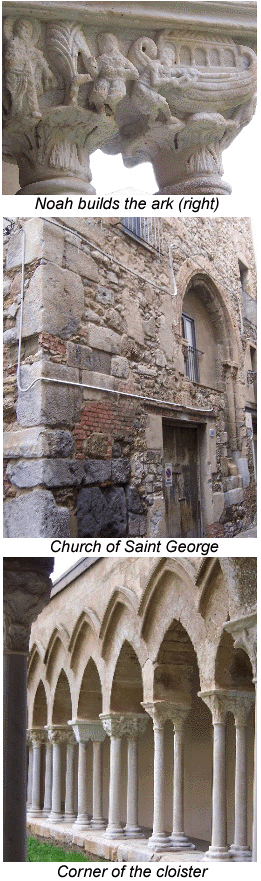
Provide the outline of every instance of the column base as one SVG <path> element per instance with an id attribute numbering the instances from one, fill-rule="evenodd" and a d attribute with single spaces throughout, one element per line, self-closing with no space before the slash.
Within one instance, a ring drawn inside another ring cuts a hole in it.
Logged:
<path id="1" fill-rule="evenodd" d="M 91 821 L 91 827 L 95 830 L 104 830 L 108 827 L 107 826 L 106 820 L 105 820 L 102 818 L 96 818 L 98 819 L 93 818 Z"/>
<path id="2" fill-rule="evenodd" d="M 131 838 L 145 838 L 144 834 L 139 826 L 134 826 L 126 825 L 124 829 L 125 835 L 126 837 Z"/>
<path id="3" fill-rule="evenodd" d="M 227 183 L 222 181 L 220 177 L 212 175 L 208 177 L 207 175 L 197 175 L 197 176 L 189 178 L 177 183 L 170 183 L 165 186 L 161 187 L 156 195 L 166 194 L 169 195 L 182 194 L 199 195 L 203 194 L 210 195 L 224 195 L 231 194 L 232 190 L 231 186 Z"/>
<path id="4" fill-rule="evenodd" d="M 125 834 L 123 829 L 122 826 L 112 825 L 108 825 L 105 832 L 103 837 L 111 839 L 125 838 Z"/>
<path id="5" fill-rule="evenodd" d="M 78 815 L 76 819 L 73 824 L 78 830 L 84 830 L 91 827 L 91 823 L 88 817 L 83 815 Z"/>
<path id="6" fill-rule="evenodd" d="M 232 855 L 228 847 L 222 847 L 210 846 L 208 851 L 204 854 L 203 860 L 221 860 L 228 861 L 232 859 Z"/>
<path id="7" fill-rule="evenodd" d="M 50 816 L 51 808 L 47 809 L 43 809 L 42 812 L 42 817 L 47 818 L 51 817 Z M 30 812 L 28 812 L 28 816 L 30 816 Z"/>
<path id="8" fill-rule="evenodd" d="M 62 820 L 63 822 L 63 816 L 60 812 L 59 814 L 57 813 L 51 812 L 49 815 L 49 819 L 53 824 L 56 823 L 60 823 Z"/>
<path id="9" fill-rule="evenodd" d="M 55 195 L 91 194 L 95 194 L 96 190 L 87 181 L 72 177 L 57 177 L 59 178 L 54 178 L 36 181 L 29 184 L 17 191 L 16 195 Z"/>
<path id="10" fill-rule="evenodd" d="M 73 824 L 75 823 L 76 815 L 72 813 L 73 814 L 68 814 L 70 813 L 63 815 L 63 822 L 67 824 Z"/>
<path id="11" fill-rule="evenodd" d="M 246 861 L 252 861 L 252 854 L 251 850 L 249 846 L 240 846 L 233 844 L 230 848 L 230 852 L 232 856 L 233 861 L 237 861 L 241 862 Z"/>
<path id="12" fill-rule="evenodd" d="M 49 814 L 43 814 L 43 811 L 40 809 L 35 809 L 31 808 L 33 809 L 27 810 L 27 817 L 34 818 L 46 816 L 49 816 Z"/>
<path id="13" fill-rule="evenodd" d="M 153 833 L 149 839 L 148 842 L 148 847 L 156 851 L 166 850 L 167 849 L 171 849 L 170 840 L 168 836 L 164 833 Z"/>
<path id="14" fill-rule="evenodd" d="M 171 849 L 178 850 L 182 849 L 191 850 L 196 850 L 195 846 L 185 834 L 186 833 L 172 833 L 169 839 L 169 841 L 171 845 Z"/>

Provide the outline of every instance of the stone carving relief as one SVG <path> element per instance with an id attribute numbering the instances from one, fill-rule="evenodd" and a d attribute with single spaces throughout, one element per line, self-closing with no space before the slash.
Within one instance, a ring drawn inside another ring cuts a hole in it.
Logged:
<path id="1" fill-rule="evenodd" d="M 60 178 L 62 190 L 66 192 L 66 181 L 78 191 L 92 192 L 89 159 L 91 153 L 98 147 L 109 153 L 121 152 L 126 165 L 133 165 L 145 160 L 152 161 L 162 189 L 168 184 L 168 192 L 185 192 L 186 181 L 191 192 L 202 176 L 207 178 L 210 191 L 230 192 L 228 186 L 222 184 L 222 151 L 251 119 L 255 104 L 256 57 L 251 49 L 234 43 L 231 39 L 211 37 L 203 33 L 166 31 L 156 34 L 155 38 L 140 36 L 131 43 L 127 32 L 121 32 L 123 51 L 115 34 L 106 32 L 94 36 L 92 30 L 68 21 L 41 22 L 37 19 L 7 18 L 4 24 L 4 107 L 5 123 L 3 143 L 5 154 L 16 158 L 19 165 L 22 187 L 32 187 L 44 181 L 44 188 Z M 165 165 L 172 180 L 167 182 Z"/>
<path id="2" fill-rule="evenodd" d="M 4 594 L 3 598 L 4 618 L 4 646 L 6 651 L 28 652 L 31 624 L 48 601 L 49 600 L 52 583 L 48 575 L 39 574 L 35 571 L 27 571 L 22 569 L 19 571 L 8 571 L 4 570 Z"/>
<path id="3" fill-rule="evenodd" d="M 121 737 L 124 735 L 131 737 L 135 737 L 144 732 L 148 721 L 145 714 L 121 713 L 113 712 L 110 714 L 102 714 L 100 716 L 105 732 L 111 737 Z"/>

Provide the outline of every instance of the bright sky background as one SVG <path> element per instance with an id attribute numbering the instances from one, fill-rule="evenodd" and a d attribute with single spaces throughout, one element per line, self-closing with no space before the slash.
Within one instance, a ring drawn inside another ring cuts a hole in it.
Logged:
<path id="1" fill-rule="evenodd" d="M 257 125 L 257 117 L 255 116 L 249 125 L 247 125 L 235 139 L 228 149 L 224 150 L 223 154 L 224 180 L 232 186 L 232 194 L 245 200 L 252 201 L 256 192 L 257 182 L 257 172 L 259 165 L 259 143 Z M 138 192 L 150 194 L 157 192 L 157 187 L 151 163 L 145 163 L 130 169 L 124 167 L 121 155 L 109 156 L 98 150 L 91 158 L 91 166 L 93 178 L 92 182 L 98 194 L 103 194 L 115 192 L 129 188 Z"/>
<path id="2" fill-rule="evenodd" d="M 54 571 L 51 577 L 53 582 L 58 579 L 61 575 L 73 566 L 79 560 L 84 558 L 84 554 L 70 553 L 61 553 L 55 556 L 55 560 Z"/>

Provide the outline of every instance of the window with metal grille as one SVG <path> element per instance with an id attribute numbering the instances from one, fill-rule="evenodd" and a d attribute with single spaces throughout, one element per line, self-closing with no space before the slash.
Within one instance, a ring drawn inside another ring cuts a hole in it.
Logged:
<path id="1" fill-rule="evenodd" d="M 154 250 L 160 255 L 164 254 L 164 249 L 163 226 L 161 218 L 141 217 L 128 217 L 122 219 L 122 227 L 127 234 L 144 246 Z"/>
<path id="2" fill-rule="evenodd" d="M 184 314 L 183 313 L 182 318 L 183 337 L 188 343 L 184 357 L 186 374 L 191 381 L 199 383 L 200 382 L 199 359 L 199 351 L 196 346 L 195 320 Z"/>

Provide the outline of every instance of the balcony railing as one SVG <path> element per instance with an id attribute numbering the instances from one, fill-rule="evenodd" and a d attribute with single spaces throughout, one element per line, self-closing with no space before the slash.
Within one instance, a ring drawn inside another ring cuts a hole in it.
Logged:
<path id="1" fill-rule="evenodd" d="M 154 250 L 160 255 L 164 254 L 164 249 L 163 226 L 161 218 L 143 217 L 127 217 L 122 220 L 122 225 L 125 232 L 141 244 Z"/>
<path id="2" fill-rule="evenodd" d="M 184 355 L 186 375 L 192 382 L 200 383 L 199 358 L 199 354 L 203 354 L 199 350 L 189 345 L 186 347 L 186 351 Z"/>

